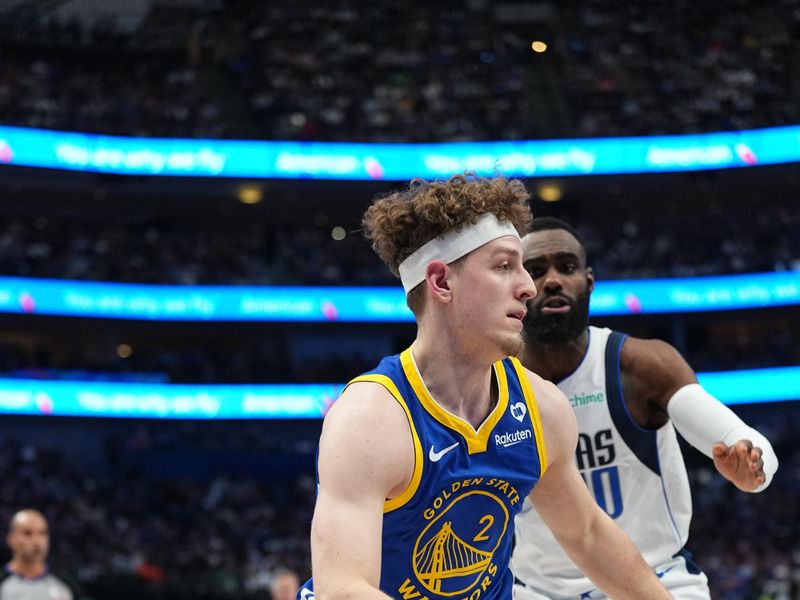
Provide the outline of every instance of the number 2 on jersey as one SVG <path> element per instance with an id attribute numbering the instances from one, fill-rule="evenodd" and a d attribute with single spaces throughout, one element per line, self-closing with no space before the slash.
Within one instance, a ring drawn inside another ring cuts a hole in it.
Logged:
<path id="1" fill-rule="evenodd" d="M 485 527 L 473 538 L 473 542 L 484 541 L 489 539 L 489 536 L 485 534 L 492 526 L 494 522 L 494 518 L 491 514 L 486 514 L 480 519 L 479 523 L 482 524 L 486 523 Z"/>

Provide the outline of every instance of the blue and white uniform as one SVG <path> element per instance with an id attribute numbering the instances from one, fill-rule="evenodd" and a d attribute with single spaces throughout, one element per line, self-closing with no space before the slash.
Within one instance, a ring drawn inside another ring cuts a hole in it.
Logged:
<path id="1" fill-rule="evenodd" d="M 405 411 L 410 425 L 415 453 L 415 468 L 409 486 L 400 496 L 386 501 L 384 508 L 380 589 L 393 598 L 424 600 L 478 600 L 509 599 L 512 593 L 513 577 L 508 567 L 514 532 L 514 518 L 521 509 L 525 499 L 546 469 L 546 454 L 537 404 L 521 365 L 512 357 L 495 363 L 493 369 L 499 395 L 496 405 L 478 429 L 446 410 L 431 397 L 414 362 L 411 349 L 401 354 L 385 358 L 376 369 L 350 382 L 375 382 L 385 387 Z M 314 594 L 310 580 L 299 591 L 298 600 L 310 600 Z"/>
<path id="2" fill-rule="evenodd" d="M 687 540 L 692 512 L 691 494 L 686 469 L 673 425 L 669 422 L 658 430 L 644 430 L 636 424 L 629 413 L 622 391 L 619 356 L 626 335 L 611 330 L 589 327 L 590 343 L 578 369 L 557 384 L 570 401 L 577 418 L 579 437 L 576 453 L 577 466 L 597 502 L 632 539 L 645 558 L 675 597 L 682 600 L 708 600 L 710 596 L 705 575 L 699 571 L 683 548 Z M 518 581 L 514 597 L 519 600 L 606 598 L 577 568 L 555 540 L 528 501 L 517 519 L 517 533 L 512 568 Z"/>

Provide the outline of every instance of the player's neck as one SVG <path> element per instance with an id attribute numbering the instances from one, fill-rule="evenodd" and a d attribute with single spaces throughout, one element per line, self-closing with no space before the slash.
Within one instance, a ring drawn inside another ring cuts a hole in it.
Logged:
<path id="1" fill-rule="evenodd" d="M 526 340 L 523 350 L 520 355 L 520 360 L 525 367 L 547 380 L 557 382 L 565 378 L 577 369 L 584 357 L 588 348 L 589 340 L 589 332 L 586 328 L 579 336 L 566 342 L 547 344 Z"/>
<path id="2" fill-rule="evenodd" d="M 462 418 L 476 427 L 482 423 L 495 404 L 497 392 L 490 361 L 477 359 L 471 360 L 467 353 L 462 354 L 455 352 L 451 344 L 431 344 L 418 338 L 412 347 L 412 355 L 424 383 L 434 400 L 449 412 Z"/>
<path id="3" fill-rule="evenodd" d="M 34 579 L 43 575 L 46 570 L 46 564 L 43 562 L 28 562 L 17 559 L 17 560 L 12 559 L 7 565 L 9 570 L 22 577 L 29 579 Z"/>

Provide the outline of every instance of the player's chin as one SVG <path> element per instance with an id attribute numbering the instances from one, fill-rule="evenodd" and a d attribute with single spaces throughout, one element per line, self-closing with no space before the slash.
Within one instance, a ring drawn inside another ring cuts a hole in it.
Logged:
<path id="1" fill-rule="evenodd" d="M 515 334 L 504 337 L 501 346 L 503 354 L 503 357 L 510 356 L 518 356 L 522 350 L 523 344 L 523 339 L 521 334 Z"/>

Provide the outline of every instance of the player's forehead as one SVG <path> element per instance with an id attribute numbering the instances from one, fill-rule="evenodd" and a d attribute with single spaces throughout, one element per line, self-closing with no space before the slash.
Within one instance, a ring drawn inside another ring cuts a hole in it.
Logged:
<path id="1" fill-rule="evenodd" d="M 585 254 L 580 243 L 574 236 L 564 229 L 550 229 L 528 233 L 522 240 L 523 256 L 524 261 L 553 259 L 558 256 L 574 255 L 582 259 Z"/>
<path id="2" fill-rule="evenodd" d="M 522 251 L 520 238 L 514 236 L 505 236 L 491 241 L 473 250 L 451 265 L 459 269 L 465 269 L 471 272 L 478 273 L 484 272 L 486 268 L 500 262 L 508 262 L 516 264 L 522 264 Z"/>
<path id="3" fill-rule="evenodd" d="M 507 235 L 488 242 L 474 251 L 473 254 L 491 258 L 498 256 L 521 257 L 522 253 L 521 242 L 516 236 Z"/>

